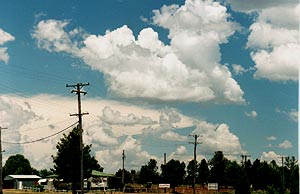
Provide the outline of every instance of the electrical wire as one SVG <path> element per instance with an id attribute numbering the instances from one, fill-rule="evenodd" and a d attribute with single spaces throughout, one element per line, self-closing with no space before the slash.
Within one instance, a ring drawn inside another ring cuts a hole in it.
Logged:
<path id="1" fill-rule="evenodd" d="M 38 142 L 49 138 L 59 134 L 67 130 L 72 127 L 76 124 L 78 123 L 78 121 L 69 126 L 65 128 L 58 132 L 48 136 L 34 140 L 26 142 L 8 142 L 2 141 L 2 143 L 11 144 L 19 144 L 17 145 L 24 144 L 28 144 Z"/>
<path id="2" fill-rule="evenodd" d="M 74 118 L 70 118 L 72 119 L 69 119 L 53 123 L 47 125 L 41 126 L 34 128 L 22 130 L 7 132 L 8 133 L 4 133 L 1 135 L 6 135 L 18 133 L 22 132 L 31 131 L 37 130 L 42 128 L 49 127 L 49 125 L 53 125 L 67 122 L 73 120 L 74 120 Z"/>

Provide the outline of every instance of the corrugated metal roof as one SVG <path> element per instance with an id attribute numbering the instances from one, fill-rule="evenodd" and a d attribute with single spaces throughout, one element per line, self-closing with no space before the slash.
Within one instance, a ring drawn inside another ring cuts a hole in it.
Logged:
<path id="1" fill-rule="evenodd" d="M 42 178 L 36 175 L 9 175 L 7 176 L 6 176 L 4 180 L 8 180 L 19 179 L 40 179 Z"/>
<path id="2" fill-rule="evenodd" d="M 111 174 L 110 174 L 102 172 L 96 170 L 92 170 L 91 176 L 92 174 L 92 176 L 101 177 L 112 177 L 115 175 Z"/>

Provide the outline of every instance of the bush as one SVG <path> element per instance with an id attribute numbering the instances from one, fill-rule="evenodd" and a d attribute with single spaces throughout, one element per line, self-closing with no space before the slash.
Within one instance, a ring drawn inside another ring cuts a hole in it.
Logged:
<path id="1" fill-rule="evenodd" d="M 42 185 L 35 185 L 33 188 L 33 190 L 39 190 L 41 192 L 45 191 L 44 190 L 44 186 Z"/>
<path id="2" fill-rule="evenodd" d="M 70 188 L 69 184 L 67 183 L 57 181 L 53 181 L 55 182 L 53 183 L 55 188 L 58 190 L 69 190 Z"/>

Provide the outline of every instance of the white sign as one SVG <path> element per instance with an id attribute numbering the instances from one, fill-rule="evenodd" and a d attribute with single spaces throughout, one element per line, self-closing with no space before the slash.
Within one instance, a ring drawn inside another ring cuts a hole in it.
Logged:
<path id="1" fill-rule="evenodd" d="M 170 188 L 170 184 L 159 184 L 159 188 Z"/>
<path id="2" fill-rule="evenodd" d="M 208 183 L 208 190 L 218 190 L 218 183 Z"/>

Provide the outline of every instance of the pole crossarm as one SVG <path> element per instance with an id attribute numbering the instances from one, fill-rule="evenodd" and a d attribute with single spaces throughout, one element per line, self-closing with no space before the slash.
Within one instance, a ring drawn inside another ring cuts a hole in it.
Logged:
<path id="1" fill-rule="evenodd" d="M 77 114 L 79 113 L 70 114 L 70 116 L 74 116 L 87 115 L 90 113 L 86 112 L 85 113 Z"/>

